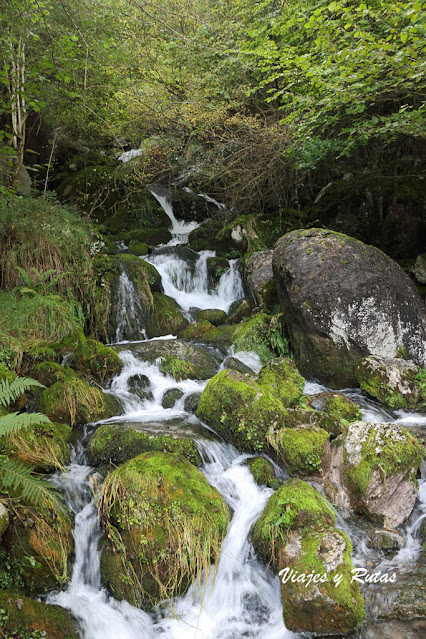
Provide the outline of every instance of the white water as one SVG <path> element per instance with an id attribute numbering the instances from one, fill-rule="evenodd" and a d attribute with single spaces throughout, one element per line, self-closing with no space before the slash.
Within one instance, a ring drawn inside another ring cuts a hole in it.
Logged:
<path id="1" fill-rule="evenodd" d="M 146 260 L 155 266 L 162 278 L 162 282 L 165 294 L 174 298 L 183 310 L 187 313 L 193 308 L 204 309 L 219 309 L 227 312 L 234 301 L 244 297 L 244 292 L 241 275 L 238 268 L 238 260 L 230 260 L 230 269 L 221 276 L 217 291 L 209 292 L 207 261 L 209 257 L 215 257 L 215 251 L 200 251 L 195 265 L 194 274 L 189 270 L 186 262 L 178 256 L 162 254 L 152 255 Z"/>
<path id="2" fill-rule="evenodd" d="M 192 222 L 178 221 L 174 214 L 172 205 L 168 196 L 159 194 L 154 188 L 150 190 L 152 194 L 157 200 L 169 218 L 172 225 L 170 230 L 172 234 L 172 240 L 167 244 L 170 246 L 187 243 L 189 234 L 200 225 L 196 222 Z"/>
<path id="3" fill-rule="evenodd" d="M 116 342 L 120 342 L 124 339 L 135 337 L 135 328 L 142 311 L 140 303 L 135 291 L 134 286 L 123 268 L 119 279 L 118 292 L 118 308 L 117 325 L 115 339 Z M 144 327 L 139 326 L 141 339 L 146 339 L 146 332 Z"/>

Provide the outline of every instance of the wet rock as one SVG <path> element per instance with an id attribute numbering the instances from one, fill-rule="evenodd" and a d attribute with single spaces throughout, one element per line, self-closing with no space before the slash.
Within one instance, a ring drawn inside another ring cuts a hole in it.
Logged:
<path id="1" fill-rule="evenodd" d="M 253 544 L 259 555 L 277 571 L 281 571 L 282 584 L 283 616 L 287 629 L 296 632 L 308 632 L 320 635 L 347 635 L 362 621 L 364 614 L 364 603 L 357 583 L 352 581 L 351 542 L 345 533 L 335 527 L 334 511 L 328 502 L 308 484 L 299 480 L 293 479 L 285 482 L 270 498 L 263 513 L 252 529 Z M 319 574 L 322 579 L 307 581 L 308 574 Z M 337 586 L 333 580 L 336 575 L 341 575 L 341 582 Z M 304 581 L 290 578 L 304 574 Z"/>
<path id="2" fill-rule="evenodd" d="M 87 339 L 82 335 L 78 345 L 69 357 L 67 362 L 71 368 L 85 374 L 85 376 L 92 378 L 99 383 L 103 384 L 119 374 L 123 368 L 123 364 L 116 352 L 114 350 L 95 340 Z"/>
<path id="3" fill-rule="evenodd" d="M 379 529 L 370 534 L 370 540 L 373 545 L 383 551 L 384 555 L 388 558 L 392 558 L 405 544 L 405 539 L 402 533 L 396 531 L 392 531 L 384 529 Z"/>
<path id="4" fill-rule="evenodd" d="M 150 607 L 161 600 L 177 596 L 186 591 L 196 574 L 203 569 L 207 575 L 211 569 L 211 562 L 218 564 L 222 539 L 225 535 L 230 517 L 226 504 L 216 489 L 209 485 L 203 474 L 187 460 L 180 455 L 161 452 L 148 452 L 130 460 L 109 474 L 103 486 L 101 506 L 104 523 L 109 537 L 114 544 L 116 552 L 112 552 L 112 547 L 104 546 L 101 558 L 101 570 L 104 582 L 115 595 L 132 603 Z M 121 578 L 123 573 L 131 577 L 125 584 Z"/>
<path id="5" fill-rule="evenodd" d="M 168 228 L 158 228 L 156 229 L 140 229 L 131 231 L 127 234 L 130 239 L 137 242 L 141 243 L 145 243 L 151 246 L 156 246 L 160 244 L 165 244 L 172 239 L 172 234 Z"/>
<path id="6" fill-rule="evenodd" d="M 379 599 L 379 603 L 377 607 L 377 614 L 379 618 L 389 620 L 394 619 L 398 620 L 405 619 L 411 620 L 416 619 L 426 619 L 426 565 L 421 565 L 412 568 L 409 573 L 402 574 L 398 571 L 396 580 L 394 584 L 381 584 L 377 591 L 385 595 Z"/>
<path id="7" fill-rule="evenodd" d="M 184 410 L 187 412 L 191 413 L 195 413 L 197 409 L 202 392 L 195 392 L 190 395 L 185 399 L 184 406 Z"/>
<path id="8" fill-rule="evenodd" d="M 213 324 L 205 320 L 201 321 L 191 322 L 188 326 L 178 333 L 179 339 L 193 339 L 200 338 L 200 341 L 202 341 L 202 336 L 211 329 L 213 328 Z"/>
<path id="9" fill-rule="evenodd" d="M 280 486 L 282 482 L 276 476 L 273 464 L 268 460 L 262 457 L 253 457 L 255 458 L 248 459 L 246 463 L 256 483 L 261 486 L 266 486 L 276 491 Z"/>
<path id="10" fill-rule="evenodd" d="M 176 388 L 170 388 L 172 389 L 167 389 L 164 393 L 162 401 L 162 406 L 167 409 L 175 406 L 176 402 L 180 400 L 184 393 L 180 389 Z"/>
<path id="11" fill-rule="evenodd" d="M 424 254 L 418 256 L 412 269 L 412 272 L 416 280 L 422 284 L 426 284 L 426 253 L 422 253 Z"/>
<path id="12" fill-rule="evenodd" d="M 378 623 L 367 627 L 362 635 L 362 639 L 424 639 L 426 632 L 426 620 L 415 620 L 413 621 L 394 621 Z"/>
<path id="13" fill-rule="evenodd" d="M 207 260 L 207 269 L 210 285 L 215 289 L 217 287 L 222 276 L 229 268 L 229 262 L 226 258 L 220 257 L 209 257 Z"/>
<path id="14" fill-rule="evenodd" d="M 163 364 L 162 370 L 172 375 L 175 368 L 175 375 L 180 369 L 179 367 L 182 362 L 185 366 L 185 378 L 196 379 L 208 379 L 214 375 L 220 364 L 220 356 L 211 348 L 204 346 L 195 345 L 185 341 L 179 340 L 157 340 L 159 341 L 145 342 L 134 344 L 127 344 L 122 347 L 117 347 L 117 350 L 131 350 L 136 357 L 140 357 L 143 361 L 154 362 L 161 357 Z"/>
<path id="15" fill-rule="evenodd" d="M 287 427 L 274 423 L 269 429 L 267 433 L 267 442 L 276 453 L 277 457 L 277 462 L 281 463 L 291 474 L 309 476 L 317 474 L 321 471 L 324 460 L 328 454 L 329 438 L 329 433 L 323 429 L 315 425 L 301 423 L 292 427 Z"/>
<path id="16" fill-rule="evenodd" d="M 129 392 L 133 393 L 143 400 L 152 398 L 152 392 L 148 389 L 150 389 L 150 382 L 149 378 L 145 375 L 141 374 L 136 374 L 129 377 L 127 383 Z"/>
<path id="17" fill-rule="evenodd" d="M 327 391 L 311 396 L 311 406 L 318 411 L 323 411 L 328 414 L 334 416 L 340 420 L 344 420 L 349 423 L 360 420 L 362 416 L 360 407 L 347 397 L 341 393 L 337 393 Z"/>
<path id="18" fill-rule="evenodd" d="M 220 210 L 216 204 L 198 194 L 181 189 L 174 189 L 172 193 L 172 202 L 174 214 L 178 220 L 182 219 L 186 221 L 193 221 L 202 222 L 218 214 Z"/>
<path id="19" fill-rule="evenodd" d="M 296 360 L 302 374 L 333 387 L 348 387 L 356 385 L 353 369 L 358 360 L 369 355 L 394 358 L 403 348 L 407 357 L 424 367 L 426 360 L 426 323 L 423 303 L 410 279 L 398 265 L 377 249 L 344 235 L 323 229 L 295 230 L 280 239 L 274 251 L 273 269 Z"/>
<path id="20" fill-rule="evenodd" d="M 421 379 L 421 369 L 412 361 L 396 358 L 375 357 L 371 356 L 359 361 L 355 368 L 355 374 L 362 390 L 390 408 L 397 409 L 417 408 L 426 410 L 426 371 Z"/>
<path id="21" fill-rule="evenodd" d="M 137 256 L 143 256 L 147 255 L 149 250 L 148 248 L 148 244 L 145 242 L 141 242 L 136 240 L 132 240 L 129 244 L 128 249 L 128 253 Z"/>
<path id="22" fill-rule="evenodd" d="M 178 304 L 172 297 L 158 293 L 153 293 L 153 302 L 158 325 L 158 330 L 151 331 L 151 336 L 153 337 L 167 335 L 176 335 L 188 325 L 188 321 L 182 312 Z"/>
<path id="23" fill-rule="evenodd" d="M 266 250 L 255 254 L 248 258 L 245 265 L 245 276 L 248 288 L 253 299 L 254 304 L 269 312 L 273 312 L 278 305 L 278 297 L 272 267 L 273 250 Z"/>
<path id="24" fill-rule="evenodd" d="M 396 424 L 388 424 L 356 422 L 350 425 L 344 444 L 344 481 L 353 507 L 366 514 L 374 521 L 381 523 L 387 529 L 395 528 L 405 521 L 412 511 L 414 506 L 418 489 L 416 473 L 426 452 L 419 443 L 407 430 Z"/>
<path id="25" fill-rule="evenodd" d="M 227 320 L 229 324 L 238 324 L 243 320 L 249 318 L 252 312 L 251 307 L 249 303 L 245 298 L 240 300 L 236 300 L 231 306 L 228 312 L 228 320 Z"/>
<path id="26" fill-rule="evenodd" d="M 252 376 L 254 371 L 248 366 L 242 362 L 238 359 L 230 356 L 225 359 L 223 363 L 224 369 L 228 369 L 236 371 L 242 374 Z"/>
<path id="27" fill-rule="evenodd" d="M 206 310 L 200 310 L 197 315 L 197 322 L 207 321 L 213 325 L 218 326 L 224 324 L 227 319 L 227 315 L 225 311 L 218 309 L 210 309 Z"/>
<path id="28" fill-rule="evenodd" d="M 12 591 L 0 591 L 0 608 L 7 611 L 7 619 L 2 624 L 2 631 L 8 633 L 3 636 L 15 636 L 20 637 L 31 636 L 44 636 L 49 639 L 79 639 L 80 635 L 77 621 L 72 614 L 60 606 L 49 604 L 29 598 L 20 592 Z M 39 634 L 44 632 L 44 635 Z"/>
<path id="29" fill-rule="evenodd" d="M 123 463 L 145 452 L 158 451 L 180 454 L 192 463 L 199 465 L 201 461 L 196 445 L 190 437 L 149 433 L 121 424 L 106 424 L 98 427 L 90 441 L 88 452 L 90 463 L 98 466 L 106 463 L 110 463 L 115 465 Z"/>

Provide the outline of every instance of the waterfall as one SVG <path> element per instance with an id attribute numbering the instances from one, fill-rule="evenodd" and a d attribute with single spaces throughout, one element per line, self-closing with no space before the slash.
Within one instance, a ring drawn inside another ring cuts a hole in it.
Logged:
<path id="1" fill-rule="evenodd" d="M 118 283 L 117 300 L 117 323 L 115 341 L 120 342 L 127 339 L 146 339 L 146 332 L 144 328 L 140 326 L 140 320 L 142 316 L 142 309 L 139 300 L 132 282 L 123 268 L 120 275 Z"/>
<path id="2" fill-rule="evenodd" d="M 171 225 L 172 240 L 167 244 L 171 246 L 188 242 L 188 237 L 191 231 L 192 231 L 200 225 L 196 222 L 190 222 L 178 221 L 174 214 L 171 202 L 168 196 L 160 193 L 153 187 L 149 190 L 157 200 L 171 221 Z"/>

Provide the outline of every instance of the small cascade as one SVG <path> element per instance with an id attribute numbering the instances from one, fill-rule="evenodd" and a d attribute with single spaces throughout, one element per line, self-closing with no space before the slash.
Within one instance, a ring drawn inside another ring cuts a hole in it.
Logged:
<path id="1" fill-rule="evenodd" d="M 189 234 L 200 225 L 196 222 L 190 222 L 178 221 L 174 214 L 172 205 L 167 195 L 160 193 L 154 186 L 149 190 L 157 200 L 169 218 L 172 225 L 170 230 L 172 234 L 172 240 L 167 244 L 170 246 L 187 243 Z"/>
<path id="2" fill-rule="evenodd" d="M 238 260 L 231 260 L 229 270 L 224 273 L 220 279 L 217 291 L 209 292 L 209 286 L 207 264 L 208 258 L 216 256 L 214 251 L 200 251 L 195 266 L 194 273 L 189 270 L 186 262 L 177 255 L 160 253 L 151 255 L 147 260 L 156 267 L 162 278 L 162 282 L 165 294 L 175 299 L 184 312 L 189 313 L 191 309 L 220 309 L 227 312 L 234 301 L 244 297 L 242 278 L 238 266 Z"/>
<path id="3" fill-rule="evenodd" d="M 146 332 L 144 328 L 140 326 L 140 322 L 142 314 L 142 309 L 133 284 L 129 278 L 123 267 L 118 283 L 117 300 L 117 323 L 115 341 L 120 342 L 124 340 L 139 339 L 146 339 Z"/>

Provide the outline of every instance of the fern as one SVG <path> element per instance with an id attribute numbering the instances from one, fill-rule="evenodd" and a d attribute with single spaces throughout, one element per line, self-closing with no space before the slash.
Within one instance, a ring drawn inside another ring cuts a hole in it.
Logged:
<path id="1" fill-rule="evenodd" d="M 2 437 L 16 432 L 34 425 L 47 424 L 51 423 L 49 418 L 45 415 L 38 413 L 26 413 L 22 414 L 16 413 L 11 413 L 0 417 L 0 437 Z"/>
<path id="2" fill-rule="evenodd" d="M 42 480 L 32 474 L 34 469 L 16 461 L 10 459 L 5 455 L 0 455 L 0 489 L 12 496 L 18 496 L 29 504 L 41 508 L 53 509 L 56 514 L 66 516 L 66 512 L 63 505 L 55 494 L 54 490 Z"/>
<path id="3" fill-rule="evenodd" d="M 7 379 L 0 380 L 0 406 L 6 407 L 16 400 L 26 391 L 37 386 L 43 388 L 43 385 L 37 381 L 29 378 L 21 377 L 23 378 L 18 377 L 11 381 Z"/>

